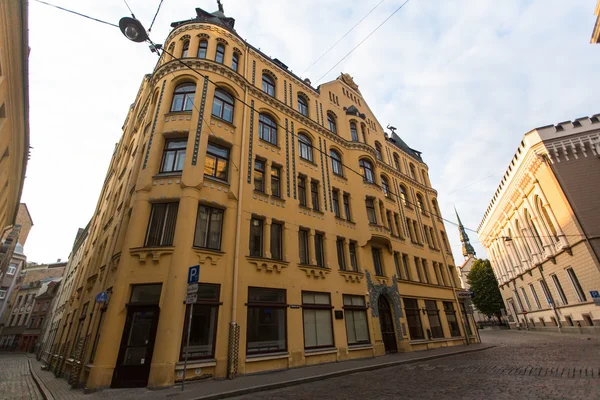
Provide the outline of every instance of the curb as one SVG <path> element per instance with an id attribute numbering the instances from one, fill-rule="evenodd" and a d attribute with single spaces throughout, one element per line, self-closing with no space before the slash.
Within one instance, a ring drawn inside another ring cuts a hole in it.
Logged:
<path id="1" fill-rule="evenodd" d="M 289 387 L 321 380 L 328 379 L 355 373 L 364 372 L 392 367 L 400 365 L 413 363 L 471 353 L 487 350 L 497 346 L 492 345 L 470 350 L 463 350 L 451 353 L 427 356 L 406 360 L 401 360 L 385 363 L 347 369 L 333 372 L 269 384 L 259 385 L 235 390 L 197 397 L 189 397 L 190 400 L 215 400 L 239 396 L 254 393 Z"/>
<path id="2" fill-rule="evenodd" d="M 30 372 L 33 378 L 36 385 L 41 393 L 44 400 L 54 400 L 55 398 L 43 383 L 41 379 L 36 374 L 32 365 L 31 360 L 28 356 L 27 358 Z"/>

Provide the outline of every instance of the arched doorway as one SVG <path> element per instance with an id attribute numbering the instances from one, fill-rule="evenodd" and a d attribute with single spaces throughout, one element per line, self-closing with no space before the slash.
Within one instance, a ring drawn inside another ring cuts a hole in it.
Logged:
<path id="1" fill-rule="evenodd" d="M 378 309 L 381 332 L 383 341 L 385 348 L 386 353 L 393 353 L 397 352 L 397 348 L 396 337 L 390 304 L 385 296 L 380 296 L 378 300 Z"/>

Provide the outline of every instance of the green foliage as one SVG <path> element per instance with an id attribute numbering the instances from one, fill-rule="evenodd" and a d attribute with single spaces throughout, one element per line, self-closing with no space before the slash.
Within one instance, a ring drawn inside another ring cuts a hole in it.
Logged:
<path id="1" fill-rule="evenodd" d="M 498 287 L 498 283 L 494 275 L 490 262 L 487 260 L 475 260 L 470 272 L 467 276 L 467 280 L 472 290 L 475 294 L 473 301 L 476 308 L 481 312 L 489 317 L 495 316 L 500 318 L 501 310 L 504 306 L 500 291 Z"/>

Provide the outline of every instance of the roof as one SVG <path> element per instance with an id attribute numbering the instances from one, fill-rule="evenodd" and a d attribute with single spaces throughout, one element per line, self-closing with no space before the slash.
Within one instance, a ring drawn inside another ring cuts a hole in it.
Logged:
<path id="1" fill-rule="evenodd" d="M 421 152 L 413 149 L 408 146 L 393 130 L 392 133 L 388 140 L 390 142 L 403 151 L 417 160 L 421 162 L 423 162 L 421 155 Z"/>

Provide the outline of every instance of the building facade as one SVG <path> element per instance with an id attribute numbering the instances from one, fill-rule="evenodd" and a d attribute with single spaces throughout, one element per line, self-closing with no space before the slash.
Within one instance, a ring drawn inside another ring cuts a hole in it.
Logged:
<path id="1" fill-rule="evenodd" d="M 600 250 L 600 217 L 597 210 L 600 193 L 600 114 L 535 129 L 525 134 L 483 218 L 478 230 L 481 241 L 486 249 L 498 280 L 511 325 L 532 329 L 558 329 L 580 332 L 599 332 L 600 309 L 592 297 L 600 288 L 600 263 L 598 257 Z"/>
<path id="2" fill-rule="evenodd" d="M 590 38 L 590 43 L 595 44 L 596 44 L 600 43 L 600 0 L 598 0 L 597 4 L 595 8 L 594 15 L 596 15 L 596 19 L 592 33 L 591 40 Z"/>
<path id="3" fill-rule="evenodd" d="M 59 260 L 58 263 L 44 264 L 28 263 L 22 270 L 17 280 L 15 288 L 9 300 L 8 310 L 5 314 L 3 322 L 4 326 L 0 339 L 0 348 L 11 350 L 33 352 L 36 348 L 37 341 L 44 326 L 45 319 L 38 319 L 40 312 L 45 313 L 50 305 L 46 300 L 35 303 L 37 296 L 46 292 L 48 288 L 52 289 L 54 285 L 58 283 L 64 272 L 66 263 Z M 56 282 L 49 286 L 52 281 Z"/>
<path id="4" fill-rule="evenodd" d="M 57 359 L 71 353 L 80 370 L 71 373 L 71 382 L 93 388 L 136 386 L 165 387 L 183 379 L 185 353 L 189 353 L 186 379 L 221 377 L 382 355 L 387 352 L 420 350 L 464 344 L 478 340 L 457 298 L 458 278 L 437 203 L 437 192 L 432 188 L 421 153 L 410 148 L 396 133 L 386 134 L 348 73 L 316 88 L 292 73 L 279 59 L 271 59 L 242 39 L 222 9 L 212 14 L 198 8 L 194 19 L 174 23 L 154 72 L 145 77 L 124 124 L 123 135 L 114 152 L 97 208 L 91 222 L 73 302 L 65 311 L 60 329 L 65 331 L 53 345 Z M 188 267 L 200 264 L 200 282 L 187 341 L 190 306 L 185 305 Z M 65 366 L 60 361 L 49 365 L 60 375 Z M 95 303 L 97 294 L 108 293 L 108 302 Z"/>
<path id="5" fill-rule="evenodd" d="M 27 2 L 22 0 L 0 2 L 0 189 L 0 238 L 4 239 L 6 234 L 13 228 L 17 216 L 25 175 L 26 166 L 29 153 L 29 128 L 28 67 L 29 46 L 28 41 L 28 23 Z M 2 261 L 11 257 L 4 258 L 0 250 L 0 273 L 4 270 Z"/>

